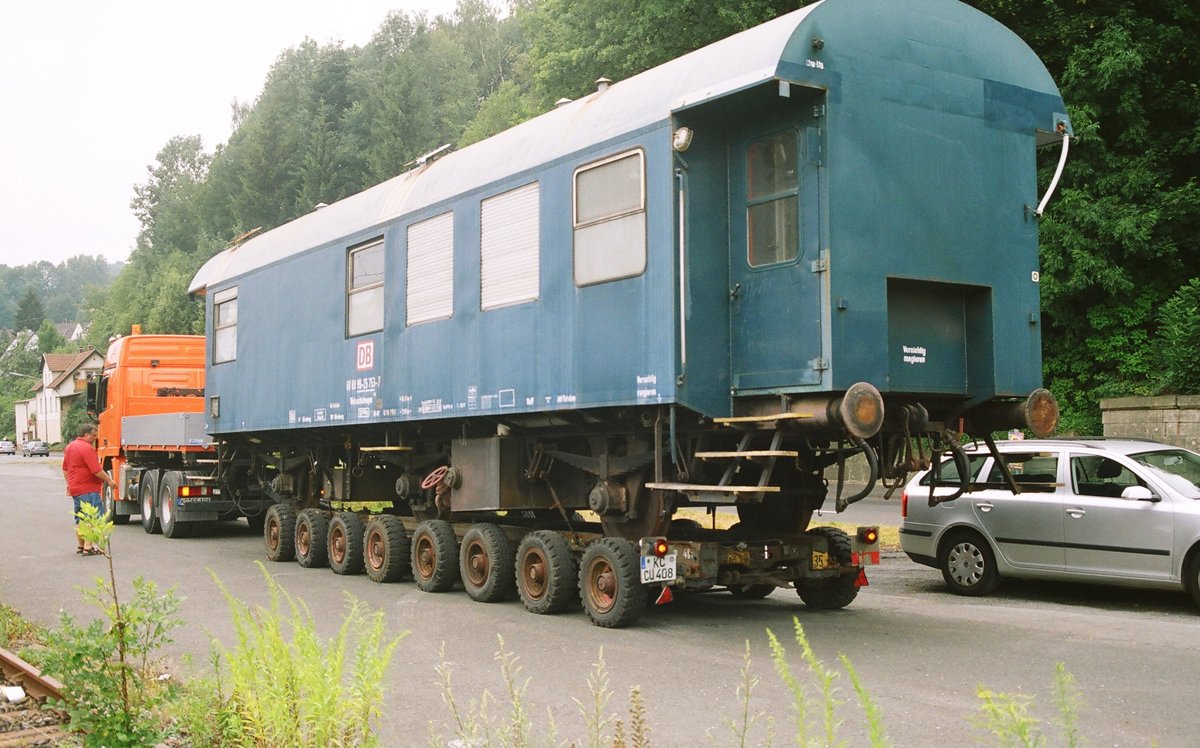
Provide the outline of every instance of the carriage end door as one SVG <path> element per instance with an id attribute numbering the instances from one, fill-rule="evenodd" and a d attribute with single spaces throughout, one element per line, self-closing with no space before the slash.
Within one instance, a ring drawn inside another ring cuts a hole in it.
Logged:
<path id="1" fill-rule="evenodd" d="M 823 95 L 792 86 L 792 98 L 775 97 L 730 136 L 730 306 L 732 385 L 736 395 L 821 384 L 828 363 L 822 351 L 823 289 L 827 280 L 826 259 L 821 252 L 819 179 L 822 155 L 820 123 Z"/>

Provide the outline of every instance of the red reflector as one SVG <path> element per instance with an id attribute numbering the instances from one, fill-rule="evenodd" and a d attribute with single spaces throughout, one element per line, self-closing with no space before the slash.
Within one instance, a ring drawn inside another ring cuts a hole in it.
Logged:
<path id="1" fill-rule="evenodd" d="M 656 600 L 655 605 L 664 605 L 673 602 L 673 595 L 670 590 L 670 586 L 664 585 L 660 594 Z"/>
<path id="2" fill-rule="evenodd" d="M 861 587 L 870 586 L 865 572 L 865 569 L 860 569 L 859 573 L 855 581 L 855 587 Z"/>
<path id="3" fill-rule="evenodd" d="M 661 539 L 656 540 L 653 549 L 654 556 L 661 557 L 666 555 L 669 549 L 668 543 L 665 539 Z"/>

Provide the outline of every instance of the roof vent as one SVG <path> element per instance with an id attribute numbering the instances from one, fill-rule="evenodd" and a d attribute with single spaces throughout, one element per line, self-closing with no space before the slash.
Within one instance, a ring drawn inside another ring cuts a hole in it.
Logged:
<path id="1" fill-rule="evenodd" d="M 594 82 L 596 87 L 596 93 L 602 93 L 607 90 L 612 82 L 611 80 L 604 77 L 600 77 Z"/>
<path id="2" fill-rule="evenodd" d="M 568 104 L 572 102 L 572 99 L 564 97 L 559 99 L 555 103 L 555 108 L 559 108 Z"/>

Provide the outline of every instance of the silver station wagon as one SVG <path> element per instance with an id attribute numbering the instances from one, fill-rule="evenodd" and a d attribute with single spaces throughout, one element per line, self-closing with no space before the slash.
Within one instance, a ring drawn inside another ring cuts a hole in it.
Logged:
<path id="1" fill-rule="evenodd" d="M 902 498 L 901 547 L 913 561 L 940 569 L 949 588 L 958 594 L 978 596 L 993 592 L 1002 577 L 1054 579 L 1186 590 L 1200 606 L 1200 453 L 1149 441 L 1116 439 L 1000 441 L 996 445 L 1019 491 L 1015 494 L 985 445 L 966 448 L 966 462 L 944 461 L 935 482 L 932 469 L 918 475 L 907 485 Z M 969 472 L 968 491 L 947 502 L 962 486 L 960 467 L 964 464 Z"/>

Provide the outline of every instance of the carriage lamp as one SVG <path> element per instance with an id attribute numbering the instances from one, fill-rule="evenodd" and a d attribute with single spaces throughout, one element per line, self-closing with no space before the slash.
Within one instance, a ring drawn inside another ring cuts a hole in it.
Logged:
<path id="1" fill-rule="evenodd" d="M 689 127 L 680 127 L 675 130 L 673 135 L 672 146 L 674 150 L 681 153 L 686 151 L 690 146 L 694 133 Z"/>

